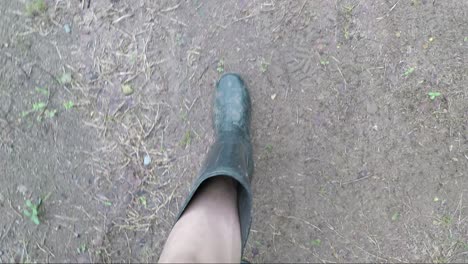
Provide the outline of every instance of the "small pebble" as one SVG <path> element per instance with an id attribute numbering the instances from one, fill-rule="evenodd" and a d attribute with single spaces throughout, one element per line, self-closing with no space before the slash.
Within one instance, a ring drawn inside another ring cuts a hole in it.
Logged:
<path id="1" fill-rule="evenodd" d="M 144 166 L 148 166 L 151 162 L 151 157 L 150 156 L 146 154 L 144 157 Z"/>
<path id="2" fill-rule="evenodd" d="M 376 103 L 372 102 L 368 102 L 367 105 L 367 111 L 369 114 L 373 114 L 377 112 L 378 111 L 378 107 Z"/>
<path id="3" fill-rule="evenodd" d="M 67 33 L 71 33 L 71 28 L 69 24 L 65 24 L 64 27 L 64 31 Z"/>
<path id="4" fill-rule="evenodd" d="M 99 76 L 96 72 L 90 71 L 88 71 L 85 76 L 86 76 L 87 79 L 92 82 L 92 81 L 96 81 L 99 77 Z"/>

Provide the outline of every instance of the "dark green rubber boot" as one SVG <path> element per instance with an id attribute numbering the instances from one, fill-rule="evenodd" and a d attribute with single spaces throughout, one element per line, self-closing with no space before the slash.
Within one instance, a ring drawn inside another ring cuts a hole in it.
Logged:
<path id="1" fill-rule="evenodd" d="M 253 166 L 252 149 L 250 135 L 251 104 L 249 95 L 242 79 L 237 74 L 224 74 L 217 84 L 214 108 L 213 122 L 216 139 L 206 157 L 205 162 L 198 177 L 195 181 L 187 198 L 176 220 L 178 220 L 203 182 L 210 178 L 218 176 L 226 176 L 231 178 L 238 183 L 238 207 L 240 219 L 242 246 L 243 251 L 249 234 L 251 221 L 252 195 L 250 181 L 253 171 Z"/>

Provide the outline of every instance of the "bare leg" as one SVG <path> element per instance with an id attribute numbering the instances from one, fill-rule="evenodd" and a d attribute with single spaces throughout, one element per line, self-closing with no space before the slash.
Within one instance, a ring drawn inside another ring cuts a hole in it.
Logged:
<path id="1" fill-rule="evenodd" d="M 188 207 L 171 231 L 159 260 L 160 263 L 169 262 L 188 262 L 192 263 L 197 262 L 221 262 L 240 263 L 241 257 L 241 236 L 237 202 L 237 196 L 236 183 L 228 177 L 216 177 L 206 181 L 198 191 Z"/>

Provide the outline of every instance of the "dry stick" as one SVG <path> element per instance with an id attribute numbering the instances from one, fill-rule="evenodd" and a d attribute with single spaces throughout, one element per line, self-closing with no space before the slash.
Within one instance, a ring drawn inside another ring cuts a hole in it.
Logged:
<path id="1" fill-rule="evenodd" d="M 343 186 L 341 185 L 346 185 L 352 183 L 354 183 L 368 178 L 370 177 L 369 175 L 364 177 L 363 177 L 353 180 L 348 181 L 341 184 L 339 185 Z"/>
<path id="2" fill-rule="evenodd" d="M 291 219 L 295 220 L 300 221 L 316 229 L 321 232 L 323 232 L 320 228 L 303 219 L 297 217 L 291 216 L 283 216 L 279 215 L 277 216 L 288 218 L 286 219 Z"/>
<path id="3" fill-rule="evenodd" d="M 146 132 L 143 138 L 144 139 L 146 139 L 151 133 L 154 129 L 156 125 L 158 122 L 160 109 L 160 105 L 158 104 L 157 114 L 156 115 L 155 120 L 152 126 L 147 133 Z"/>
<path id="4" fill-rule="evenodd" d="M 22 216 L 12 205 L 12 203 L 10 199 L 7 201 L 9 201 L 9 205 L 12 210 L 21 218 L 22 218 Z"/>
<path id="5" fill-rule="evenodd" d="M 38 242 L 36 242 L 36 244 L 40 250 L 44 252 L 46 254 L 48 254 L 55 258 L 55 256 L 50 250 L 46 250 L 40 246 Z M 45 248 L 45 245 L 44 246 Z"/>
<path id="6" fill-rule="evenodd" d="M 299 9 L 299 14 L 298 14 L 299 16 L 302 12 L 305 6 L 308 1 L 309 0 L 304 0 L 304 2 L 300 10 Z"/>
<path id="7" fill-rule="evenodd" d="M 179 24 L 185 27 L 189 26 L 185 23 L 181 21 L 171 17 L 169 17 L 161 13 L 159 13 L 157 14 L 168 19 L 172 21 L 177 24 Z"/>
<path id="8" fill-rule="evenodd" d="M 135 14 L 128 14 L 124 15 L 119 18 L 118 18 L 111 23 L 111 24 L 115 24 L 125 19 L 133 16 Z"/>
<path id="9" fill-rule="evenodd" d="M 335 60 L 337 63 L 336 65 L 339 72 L 342 77 L 345 84 L 345 89 L 346 91 L 347 87 L 348 84 L 338 64 L 339 63 L 341 62 L 333 56 L 330 57 Z"/>
<path id="10" fill-rule="evenodd" d="M 161 12 L 163 13 L 173 11 L 180 7 L 180 5 L 181 3 L 178 4 L 172 7 L 170 7 L 160 11 Z"/>
<path id="11" fill-rule="evenodd" d="M 398 0 L 390 9 L 384 16 L 376 18 L 378 19 L 376 20 L 380 20 L 379 21 L 389 16 L 389 15 L 396 6 L 400 1 L 401 0 Z"/>
<path id="12" fill-rule="evenodd" d="M 458 220 L 457 224 L 457 227 L 460 228 L 461 219 L 462 209 L 462 205 L 463 193 L 460 194 L 460 199 L 458 204 L 453 214 L 452 219 L 456 214 L 458 210 L 459 212 Z"/>
<path id="13" fill-rule="evenodd" d="M 388 261 L 387 259 L 376 255 L 368 251 L 357 245 L 358 244 L 351 240 L 350 239 L 351 244 L 352 244 L 357 248 L 370 255 L 381 260 Z M 343 239 L 345 239 L 346 238 L 335 230 L 335 229 L 330 223 L 326 222 L 326 225 L 327 223 L 329 229 L 336 233 L 337 235 Z"/>
<path id="14" fill-rule="evenodd" d="M 3 234 L 0 240 L 0 244 L 1 244 L 10 231 L 13 225 L 13 222 L 12 222 L 7 229 Z"/>
<path id="15" fill-rule="evenodd" d="M 189 113 L 198 99 L 199 99 L 199 96 L 197 96 L 194 100 L 190 106 L 190 107 L 187 108 L 187 112 Z"/>

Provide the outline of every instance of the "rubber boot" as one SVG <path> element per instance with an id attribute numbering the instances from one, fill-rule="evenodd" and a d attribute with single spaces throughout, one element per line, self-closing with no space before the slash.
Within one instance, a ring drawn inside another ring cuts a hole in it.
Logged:
<path id="1" fill-rule="evenodd" d="M 177 220 L 179 219 L 202 183 L 210 178 L 220 176 L 226 176 L 231 178 L 238 183 L 238 208 L 239 212 L 242 246 L 243 253 L 250 230 L 251 220 L 252 196 L 250 181 L 254 168 L 250 135 L 251 101 L 247 90 L 242 79 L 236 74 L 224 74 L 217 84 L 214 106 L 213 123 L 216 139 L 209 151 L 199 175 L 193 184 L 190 192 L 179 213 Z"/>

